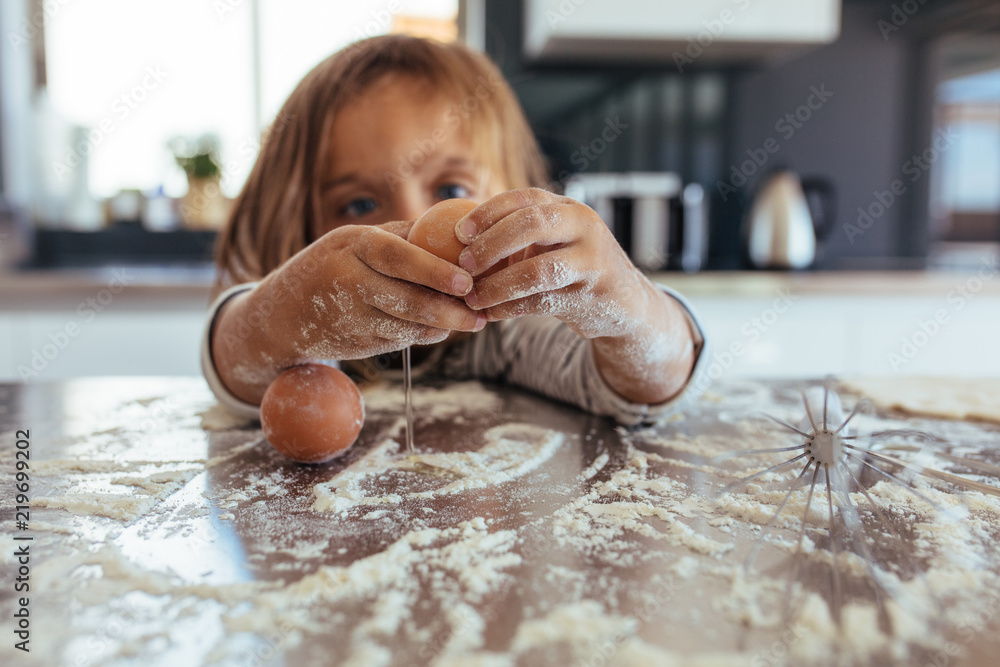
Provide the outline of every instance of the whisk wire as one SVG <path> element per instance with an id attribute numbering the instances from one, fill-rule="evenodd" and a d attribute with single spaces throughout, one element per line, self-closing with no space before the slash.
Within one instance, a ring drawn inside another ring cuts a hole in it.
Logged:
<path id="1" fill-rule="evenodd" d="M 744 565 L 745 570 L 750 569 L 759 553 L 765 539 L 789 500 L 792 494 L 797 488 L 794 483 L 799 481 L 807 472 L 813 464 L 813 461 L 808 461 L 794 481 L 793 485 L 785 495 L 782 501 L 777 508 L 773 516 L 764 527 Z"/>
<path id="2" fill-rule="evenodd" d="M 803 453 L 795 457 L 760 471 L 756 473 L 725 486 L 716 495 L 721 496 L 728 492 L 764 475 L 778 470 L 787 466 L 799 460 L 808 455 L 807 453 Z"/>

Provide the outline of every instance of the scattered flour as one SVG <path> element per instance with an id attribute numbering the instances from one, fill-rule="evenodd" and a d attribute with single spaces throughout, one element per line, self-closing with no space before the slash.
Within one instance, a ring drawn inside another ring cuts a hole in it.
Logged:
<path id="1" fill-rule="evenodd" d="M 844 664 L 911 664 L 920 650 L 943 651 L 949 631 L 980 630 L 967 620 L 1000 610 L 1000 565 L 995 546 L 1000 533 L 1000 498 L 975 492 L 960 494 L 937 482 L 915 481 L 919 491 L 948 512 L 941 513 L 896 484 L 880 481 L 850 496 L 868 525 L 874 525 L 869 496 L 906 535 L 905 548 L 883 527 L 871 531 L 882 552 L 918 561 L 924 576 L 910 577 L 899 563 L 877 563 L 889 628 L 865 586 L 843 605 L 839 629 L 829 609 L 826 494 L 805 505 L 805 487 L 792 492 L 761 551 L 771 558 L 769 567 L 745 571 L 742 562 L 784 499 L 794 471 L 773 473 L 716 498 L 712 491 L 783 459 L 781 454 L 730 460 L 722 470 L 711 458 L 773 435 L 746 420 L 752 409 L 781 402 L 754 383 L 735 383 L 703 404 L 704 412 L 642 431 L 621 432 L 623 441 L 560 478 L 561 467 L 583 448 L 563 432 L 525 423 L 504 423 L 484 431 L 479 450 L 402 455 L 399 444 L 385 435 L 363 457 L 325 481 L 322 469 L 277 467 L 269 460 L 231 474 L 228 463 L 260 445 L 259 432 L 239 429 L 212 434 L 229 446 L 168 462 L 115 459 L 115 435 L 78 458 L 36 462 L 36 475 L 54 486 L 34 501 L 37 507 L 67 509 L 75 526 L 104 517 L 124 533 L 118 522 L 157 517 L 160 505 L 183 489 L 222 509 L 223 530 L 238 537 L 247 564 L 278 578 L 214 583 L 144 566 L 110 541 L 82 529 L 33 566 L 32 579 L 48 600 L 73 602 L 64 610 L 32 610 L 35 615 L 64 620 L 66 653 L 54 645 L 43 658 L 66 663 L 93 634 L 72 614 L 85 609 L 104 620 L 141 598 L 151 618 L 192 623 L 207 643 L 198 654 L 223 664 L 244 657 L 248 640 L 276 652 L 335 646 L 337 664 L 509 667 L 542 664 L 674 665 L 821 664 L 834 656 Z M 415 393 L 418 416 L 433 420 L 503 414 L 500 396 L 476 382 L 421 390 Z M 139 631 L 133 622 L 128 637 L 108 639 L 100 660 L 143 660 L 178 640 L 175 632 Z M 404 399 L 397 386 L 366 388 L 368 410 L 398 415 Z M 985 455 L 993 434 L 954 424 L 964 455 Z M 789 588 L 785 578 L 804 515 L 804 561 L 811 572 Z M 870 575 L 862 557 L 850 551 L 837 558 L 837 567 L 856 588 Z M 55 540 L 69 535 L 55 511 L 34 526 L 40 538 Z M 697 420 L 728 412 L 724 434 L 700 432 Z M 491 493 L 488 507 L 472 491 L 503 486 L 511 493 Z M 191 548 L 201 558 L 223 547 L 209 541 Z M 549 550 L 528 548 L 538 533 L 551 543 Z M 781 614 L 790 590 L 794 604 L 790 619 Z M 192 419 L 204 406 L 192 401 L 184 415 Z M 201 473 L 207 478 L 205 490 L 190 482 Z"/>
<path id="2" fill-rule="evenodd" d="M 185 470 L 171 470 L 153 473 L 143 476 L 115 476 L 106 482 L 106 491 L 90 491 L 83 493 L 68 492 L 57 496 L 38 496 L 31 501 L 34 507 L 61 509 L 77 514 L 88 516 L 101 516 L 128 522 L 133 521 L 147 514 L 163 501 L 203 471 L 199 469 L 187 469 Z M 133 487 L 136 491 L 125 493 L 115 493 L 115 487 Z"/>
<path id="3" fill-rule="evenodd" d="M 502 407 L 502 400 L 497 394 L 478 382 L 457 382 L 441 388 L 422 387 L 412 395 L 414 415 L 418 419 L 441 420 L 468 413 L 489 413 L 499 411 Z M 392 411 L 398 414 L 404 403 L 404 395 L 398 384 L 379 383 L 365 387 L 363 393 L 366 409 L 373 411 Z"/>
<path id="4" fill-rule="evenodd" d="M 991 378 L 890 377 L 886 378 L 857 378 L 843 382 L 845 387 L 871 399 L 879 406 L 888 409 L 899 409 L 912 414 L 936 416 L 951 419 L 976 419 L 1000 424 L 1000 379 Z"/>
<path id="5" fill-rule="evenodd" d="M 399 444 L 389 439 L 377 447 L 365 458 L 341 472 L 331 480 L 315 485 L 313 510 L 342 513 L 357 506 L 398 504 L 405 498 L 430 499 L 508 482 L 524 476 L 549 459 L 564 442 L 565 436 L 561 433 L 533 425 L 513 423 L 490 428 L 484 435 L 487 444 L 475 451 L 415 454 L 399 459 L 395 454 L 399 449 Z M 435 489 L 421 492 L 380 494 L 369 490 L 368 483 L 392 471 L 401 473 L 425 475 L 430 472 L 451 480 Z"/>
<path id="6" fill-rule="evenodd" d="M 635 633 L 637 623 L 635 619 L 607 613 L 600 603 L 592 600 L 585 600 L 578 602 L 559 606 L 542 618 L 526 620 L 520 625 L 510 648 L 516 653 L 524 653 L 536 648 L 558 643 L 565 643 L 573 650 L 575 660 L 582 660 L 588 665 L 592 657 L 601 653 L 601 644 L 610 641 L 621 641 Z"/>
<path id="7" fill-rule="evenodd" d="M 245 427 L 253 423 L 255 420 L 239 415 L 217 403 L 201 414 L 201 427 L 207 431 L 222 431 Z"/>
<path id="8" fill-rule="evenodd" d="M 627 533 L 632 533 L 711 556 L 718 556 L 732 549 L 732 544 L 718 542 L 698 532 L 682 520 L 691 514 L 686 501 L 690 492 L 684 484 L 665 477 L 649 478 L 649 471 L 645 457 L 636 456 L 629 461 L 626 467 L 613 474 L 609 480 L 593 484 L 589 492 L 555 512 L 553 523 L 553 534 L 561 544 L 603 554 L 610 560 L 630 560 L 633 556 L 629 542 L 620 540 Z"/>

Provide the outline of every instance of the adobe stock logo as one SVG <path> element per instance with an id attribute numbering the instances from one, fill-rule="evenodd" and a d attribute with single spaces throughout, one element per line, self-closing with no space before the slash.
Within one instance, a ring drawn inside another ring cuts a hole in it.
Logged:
<path id="1" fill-rule="evenodd" d="M 16 370 L 23 383 L 39 377 L 48 367 L 84 330 L 93 321 L 112 304 L 116 296 L 124 290 L 128 284 L 135 280 L 135 276 L 128 274 L 126 269 L 114 269 L 110 272 L 112 277 L 105 288 L 98 291 L 94 296 L 88 297 L 79 303 L 75 310 L 76 316 L 80 319 L 69 319 L 60 327 L 48 333 L 47 338 L 41 345 L 30 350 L 30 360 L 28 364 L 19 363 Z"/>
<path id="2" fill-rule="evenodd" d="M 889 42 L 890 34 L 899 30 L 906 24 L 910 17 L 915 14 L 927 0 L 904 0 L 904 2 L 897 4 L 891 6 L 890 20 L 879 19 L 876 24 L 885 41 Z"/>
<path id="3" fill-rule="evenodd" d="M 873 200 L 866 206 L 859 206 L 857 210 L 858 216 L 854 224 L 845 223 L 842 228 L 850 244 L 854 244 L 857 237 L 861 236 L 869 229 L 893 206 L 897 199 L 907 192 L 907 184 L 901 179 L 894 179 L 886 190 L 873 190 Z M 920 154 L 914 155 L 902 165 L 901 170 L 911 183 L 915 183 L 927 172 L 940 156 L 952 146 L 957 138 L 953 128 L 936 130 L 930 146 Z"/>
<path id="4" fill-rule="evenodd" d="M 759 147 L 746 149 L 747 159 L 738 164 L 734 163 L 730 167 L 730 176 L 728 181 L 717 180 L 716 186 L 723 202 L 727 201 L 729 196 L 734 193 L 767 164 L 771 156 L 779 152 L 782 146 L 779 140 L 772 136 L 767 138 Z M 804 103 L 781 117 L 774 123 L 774 129 L 786 142 L 792 139 L 799 130 L 834 96 L 834 92 L 827 90 L 825 83 L 811 87 Z"/>
<path id="5" fill-rule="evenodd" d="M 908 335 L 904 335 L 898 348 L 887 353 L 886 360 L 893 371 L 898 372 L 900 368 L 909 364 L 952 320 L 952 316 L 958 313 L 979 294 L 987 282 L 992 281 L 1000 271 L 1000 264 L 996 259 L 984 258 L 977 272 L 962 282 L 954 286 L 946 295 L 946 302 L 951 308 L 938 308 L 929 318 L 917 320 L 918 328 Z"/>

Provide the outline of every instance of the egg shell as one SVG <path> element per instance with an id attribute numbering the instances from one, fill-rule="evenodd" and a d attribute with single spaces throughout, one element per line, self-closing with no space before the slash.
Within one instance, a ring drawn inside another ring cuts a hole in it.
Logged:
<path id="1" fill-rule="evenodd" d="M 459 255 L 466 246 L 454 235 L 454 228 L 459 220 L 478 205 L 470 200 L 460 199 L 449 199 L 438 203 L 430 208 L 415 222 L 408 235 L 407 240 L 438 257 L 457 265 Z M 477 278 L 484 278 L 494 274 L 507 266 L 507 260 L 502 260 L 480 274 Z"/>
<path id="2" fill-rule="evenodd" d="M 440 202 L 429 209 L 415 222 L 408 235 L 406 240 L 438 257 L 457 265 L 459 255 L 466 246 L 455 236 L 454 228 L 460 218 L 476 207 L 476 203 L 463 199 L 449 199 Z"/>
<path id="3" fill-rule="evenodd" d="M 354 382 L 340 370 L 320 364 L 305 364 L 284 371 L 270 384 L 261 401 L 261 425 L 267 439 L 279 452 L 296 461 L 306 463 L 319 463 L 327 461 L 345 452 L 356 440 L 363 426 L 365 414 L 362 396 Z"/>

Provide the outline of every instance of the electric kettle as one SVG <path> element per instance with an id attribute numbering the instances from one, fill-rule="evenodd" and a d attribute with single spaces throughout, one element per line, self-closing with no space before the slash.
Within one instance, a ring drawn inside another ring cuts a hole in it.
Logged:
<path id="1" fill-rule="evenodd" d="M 823 238 L 832 226 L 834 215 L 834 190 L 831 183 L 821 178 L 801 179 L 793 171 L 777 170 L 768 176 L 755 197 L 746 221 L 746 242 L 750 262 L 754 267 L 764 269 L 807 269 L 816 259 L 817 242 Z"/>

